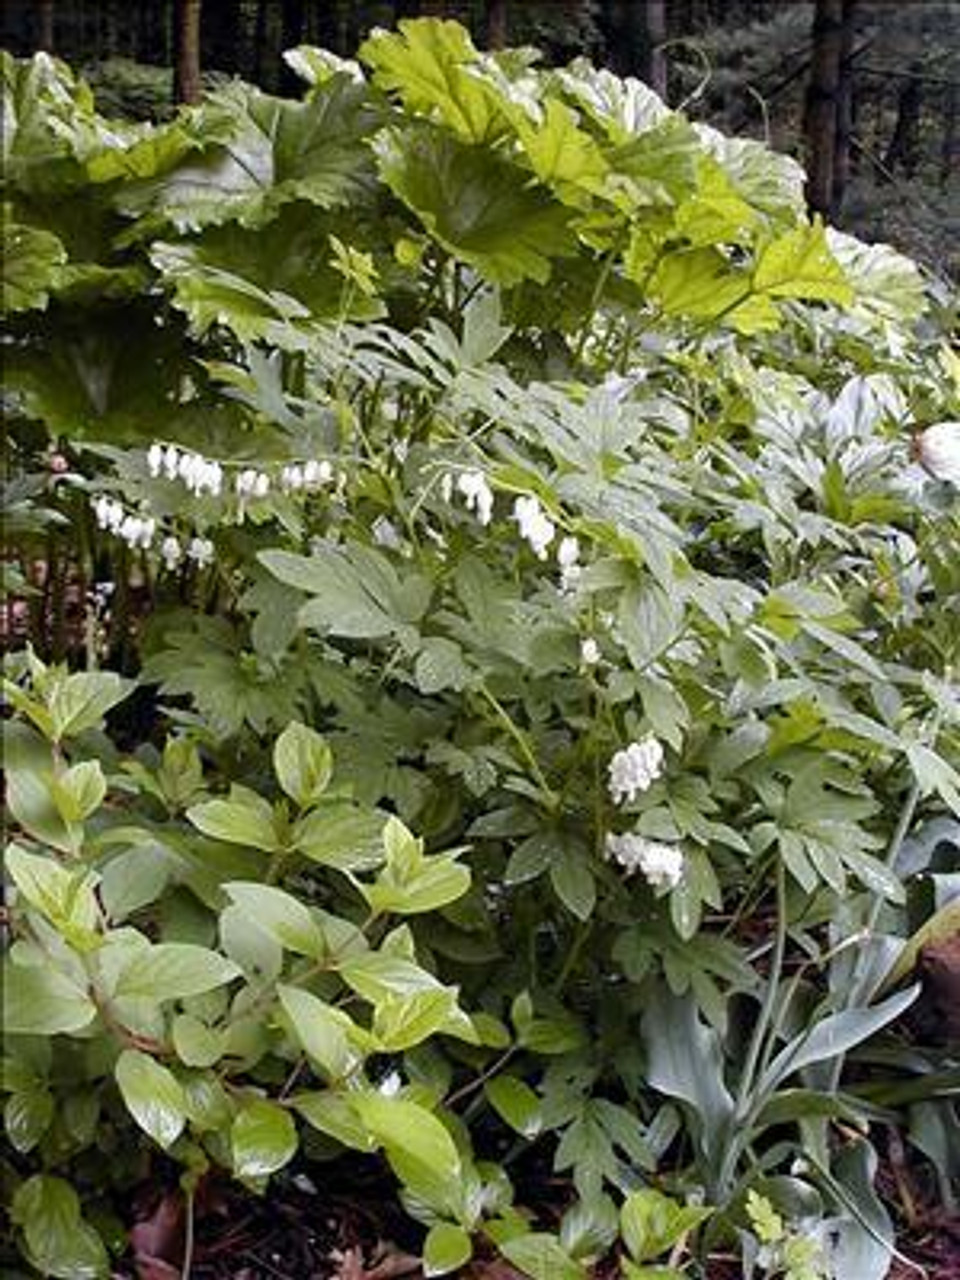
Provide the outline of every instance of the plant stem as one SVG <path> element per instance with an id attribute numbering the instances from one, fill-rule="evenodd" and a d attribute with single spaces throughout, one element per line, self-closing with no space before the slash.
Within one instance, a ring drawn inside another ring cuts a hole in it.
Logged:
<path id="1" fill-rule="evenodd" d="M 190 1280 L 194 1250 L 195 1238 L 195 1196 L 192 1188 L 185 1194 L 185 1234 L 184 1249 L 181 1272 L 181 1280 Z"/>
<path id="2" fill-rule="evenodd" d="M 444 1100 L 444 1106 L 448 1108 L 479 1088 L 502 1069 L 518 1050 L 518 1045 L 511 1045 L 505 1050 L 486 1068 L 476 1077 L 465 1084 Z"/>
<path id="3" fill-rule="evenodd" d="M 596 281 L 591 297 L 589 306 L 578 339 L 574 353 L 574 357 L 577 362 L 581 360 L 593 323 L 597 311 L 611 271 L 619 249 L 619 243 L 607 253 Z"/>
<path id="4" fill-rule="evenodd" d="M 588 920 L 580 922 L 573 942 L 568 951 L 561 969 L 553 984 L 553 989 L 557 994 L 562 991 L 569 977 L 574 970 L 578 962 L 592 930 L 592 922 Z"/>
<path id="5" fill-rule="evenodd" d="M 774 947 L 762 1007 L 752 1035 L 740 1080 L 733 1115 L 733 1128 L 723 1162 L 719 1181 L 721 1188 L 725 1187 L 734 1171 L 744 1139 L 749 1138 L 749 1125 L 745 1123 L 753 1108 L 752 1096 L 761 1054 L 773 1019 L 785 955 L 787 932 L 786 877 L 782 857 L 776 859 L 776 887 L 777 915 Z"/>
<path id="6" fill-rule="evenodd" d="M 516 743 L 534 778 L 543 795 L 548 808 L 554 810 L 557 804 L 557 797 L 547 782 L 525 733 L 520 728 L 498 700 L 485 685 L 480 685 L 478 690 L 488 703 Z"/>

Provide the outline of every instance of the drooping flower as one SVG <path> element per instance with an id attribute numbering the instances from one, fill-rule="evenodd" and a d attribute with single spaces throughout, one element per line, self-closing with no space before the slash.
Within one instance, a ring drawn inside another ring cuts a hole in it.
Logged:
<path id="1" fill-rule="evenodd" d="M 580 546 L 577 538 L 573 536 L 566 536 L 560 541 L 557 551 L 557 559 L 560 570 L 560 589 L 563 594 L 569 594 L 574 591 L 582 572 L 582 567 L 579 561 Z"/>
<path id="2" fill-rule="evenodd" d="M 463 495 L 467 509 L 475 513 L 481 525 L 486 526 L 491 522 L 494 500 L 494 495 L 483 473 L 477 470 L 461 472 L 457 479 L 456 485 L 458 492 Z"/>
<path id="3" fill-rule="evenodd" d="M 614 803 L 619 804 L 635 800 L 636 796 L 646 791 L 661 774 L 664 758 L 663 747 L 655 737 L 649 736 L 641 742 L 633 742 L 626 748 L 615 753 L 609 765 L 609 791 Z"/>
<path id="4" fill-rule="evenodd" d="M 148 549 L 152 543 L 156 528 L 156 520 L 152 517 L 144 517 L 131 514 L 127 514 L 123 518 L 118 528 L 114 530 L 131 548 Z"/>
<path id="5" fill-rule="evenodd" d="M 948 482 L 960 489 L 960 421 L 945 421 L 930 426 L 914 438 L 914 450 L 918 460 L 928 473 L 939 480 Z"/>
<path id="6" fill-rule="evenodd" d="M 183 552 L 179 541 L 175 535 L 168 535 L 163 540 L 160 547 L 160 553 L 167 571 L 175 569 L 182 559 Z"/>
<path id="7" fill-rule="evenodd" d="M 214 548 L 212 542 L 208 539 L 195 536 L 187 546 L 187 557 L 195 563 L 199 568 L 203 568 L 213 560 L 214 554 Z"/>
<path id="8" fill-rule="evenodd" d="M 152 478 L 158 478 L 164 465 L 164 447 L 155 441 L 150 447 L 147 454 L 147 463 L 149 472 Z"/>
<path id="9" fill-rule="evenodd" d="M 180 455 L 178 450 L 172 445 L 168 445 L 163 453 L 163 470 L 165 475 L 168 480 L 173 480 L 177 478 L 180 459 Z"/>
<path id="10" fill-rule="evenodd" d="M 673 888 L 681 881 L 684 868 L 684 854 L 678 845 L 653 841 L 632 833 L 617 835 L 612 833 L 607 835 L 605 844 L 607 857 L 620 865 L 628 875 L 640 872 L 652 887 L 659 888 Z"/>
<path id="11" fill-rule="evenodd" d="M 100 495 L 93 503 L 94 514 L 99 528 L 115 533 L 119 531 L 124 519 L 124 510 L 120 503 L 104 495 Z"/>
<path id="12" fill-rule="evenodd" d="M 514 505 L 514 517 L 518 524 L 521 535 L 528 541 L 532 549 L 539 559 L 546 560 L 547 550 L 555 536 L 556 530 L 554 523 L 545 515 L 538 499 L 531 494 L 516 498 Z"/>
<path id="13" fill-rule="evenodd" d="M 333 479 L 333 468 L 327 459 L 322 460 L 310 459 L 303 465 L 303 474 L 304 486 L 311 489 L 331 483 Z"/>
<path id="14" fill-rule="evenodd" d="M 580 657 L 582 665 L 588 667 L 595 666 L 600 660 L 601 654 L 599 646 L 596 640 L 590 636 L 582 640 L 580 648 Z"/>

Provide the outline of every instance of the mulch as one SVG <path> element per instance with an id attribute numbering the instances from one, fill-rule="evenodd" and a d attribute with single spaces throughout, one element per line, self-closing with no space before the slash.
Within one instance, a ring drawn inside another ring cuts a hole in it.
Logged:
<path id="1" fill-rule="evenodd" d="M 395 1185 L 387 1172 L 370 1165 L 361 1172 L 356 1161 L 343 1161 L 329 1167 L 312 1165 L 309 1171 L 275 1177 L 267 1193 L 261 1197 L 226 1179 L 207 1179 L 196 1198 L 194 1248 L 188 1280 L 423 1280 L 418 1254 L 422 1236 L 397 1203 Z M 135 1196 L 131 1211 L 137 1220 L 131 1230 L 131 1257 L 114 1274 L 114 1280 L 183 1280 L 182 1265 L 186 1224 L 182 1197 L 175 1188 L 162 1192 L 146 1187 Z M 960 1216 L 931 1205 L 920 1212 L 899 1248 L 910 1263 L 895 1261 L 887 1280 L 960 1280 Z M 526 1280 L 481 1240 L 473 1262 L 458 1273 L 462 1280 Z M 735 1259 L 717 1257 L 708 1270 L 708 1280 L 740 1280 L 742 1273 Z M 594 1268 L 591 1280 L 617 1280 L 622 1271 L 614 1258 Z"/>

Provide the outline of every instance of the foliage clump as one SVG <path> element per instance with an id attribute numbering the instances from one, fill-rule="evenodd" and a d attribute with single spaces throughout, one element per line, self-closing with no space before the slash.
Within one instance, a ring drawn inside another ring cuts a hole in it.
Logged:
<path id="1" fill-rule="evenodd" d="M 121 125 L 97 115 L 87 89 L 48 57 L 6 62 L 6 350 L 21 562 L 8 573 L 38 645 L 11 656 L 5 722 L 13 895 L 7 975 L 7 1110 L 17 1245 L 43 1275 L 102 1275 L 110 1263 L 95 1221 L 109 1195 L 89 1157 L 124 1143 L 119 1177 L 145 1176 L 158 1147 L 180 1164 L 187 1201 L 208 1169 L 221 1167 L 260 1191 L 295 1160 L 382 1151 L 424 1236 L 428 1273 L 456 1270 L 483 1235 L 530 1276 L 577 1276 L 614 1247 L 630 1277 L 701 1275 L 711 1249 L 739 1242 L 752 1273 L 883 1277 L 894 1253 L 894 1226 L 873 1185 L 883 1128 L 908 1096 L 911 1139 L 951 1195 L 946 1147 L 957 1140 L 952 1047 L 908 1038 L 917 951 L 956 928 L 958 599 L 955 456 L 960 377 L 912 263 L 807 221 L 793 162 L 670 113 L 646 87 L 580 63 L 546 72 L 527 50 L 481 55 L 457 24 L 422 20 L 370 37 L 356 65 L 306 47 L 288 56 L 308 84 L 302 101 L 281 100 L 235 82 L 165 125 Z M 530 1218 L 514 1161 L 536 1142 L 571 1186 L 558 1232 Z M 45 585 L 50 579 L 93 589 L 78 638 Z M 130 740 L 122 672 L 154 695 L 153 720 Z M 934 423 L 915 463 L 910 428 Z M 519 1139 L 507 1160 L 492 1135 Z"/>

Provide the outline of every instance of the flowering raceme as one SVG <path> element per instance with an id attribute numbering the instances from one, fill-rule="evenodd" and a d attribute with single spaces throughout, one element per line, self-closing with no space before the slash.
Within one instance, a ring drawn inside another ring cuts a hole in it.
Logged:
<path id="1" fill-rule="evenodd" d="M 102 494 L 93 502 L 93 510 L 98 527 L 119 537 L 131 548 L 147 549 L 151 546 L 157 527 L 155 518 L 126 512 L 121 503 Z"/>
<path id="2" fill-rule="evenodd" d="M 638 795 L 646 791 L 661 774 L 664 758 L 663 746 L 651 735 L 641 742 L 634 742 L 614 755 L 609 766 L 609 789 L 611 797 L 616 804 L 633 801 Z"/>
<path id="3" fill-rule="evenodd" d="M 606 836 L 606 851 L 608 858 L 620 864 L 628 875 L 638 872 L 655 888 L 674 888 L 682 879 L 684 864 L 683 851 L 676 845 L 653 841 L 632 833 L 618 835 L 611 833 Z"/>
<path id="4" fill-rule="evenodd" d="M 516 498 L 514 505 L 514 515 L 521 534 L 529 543 L 536 556 L 542 560 L 546 559 L 547 550 L 554 538 L 556 531 L 555 524 L 544 514 L 538 499 L 530 494 Z"/>
<path id="5" fill-rule="evenodd" d="M 491 522 L 494 499 L 494 495 L 483 473 L 479 471 L 467 471 L 460 474 L 456 483 L 457 490 L 463 495 L 467 509 L 475 513 L 481 525 L 486 526 Z"/>

